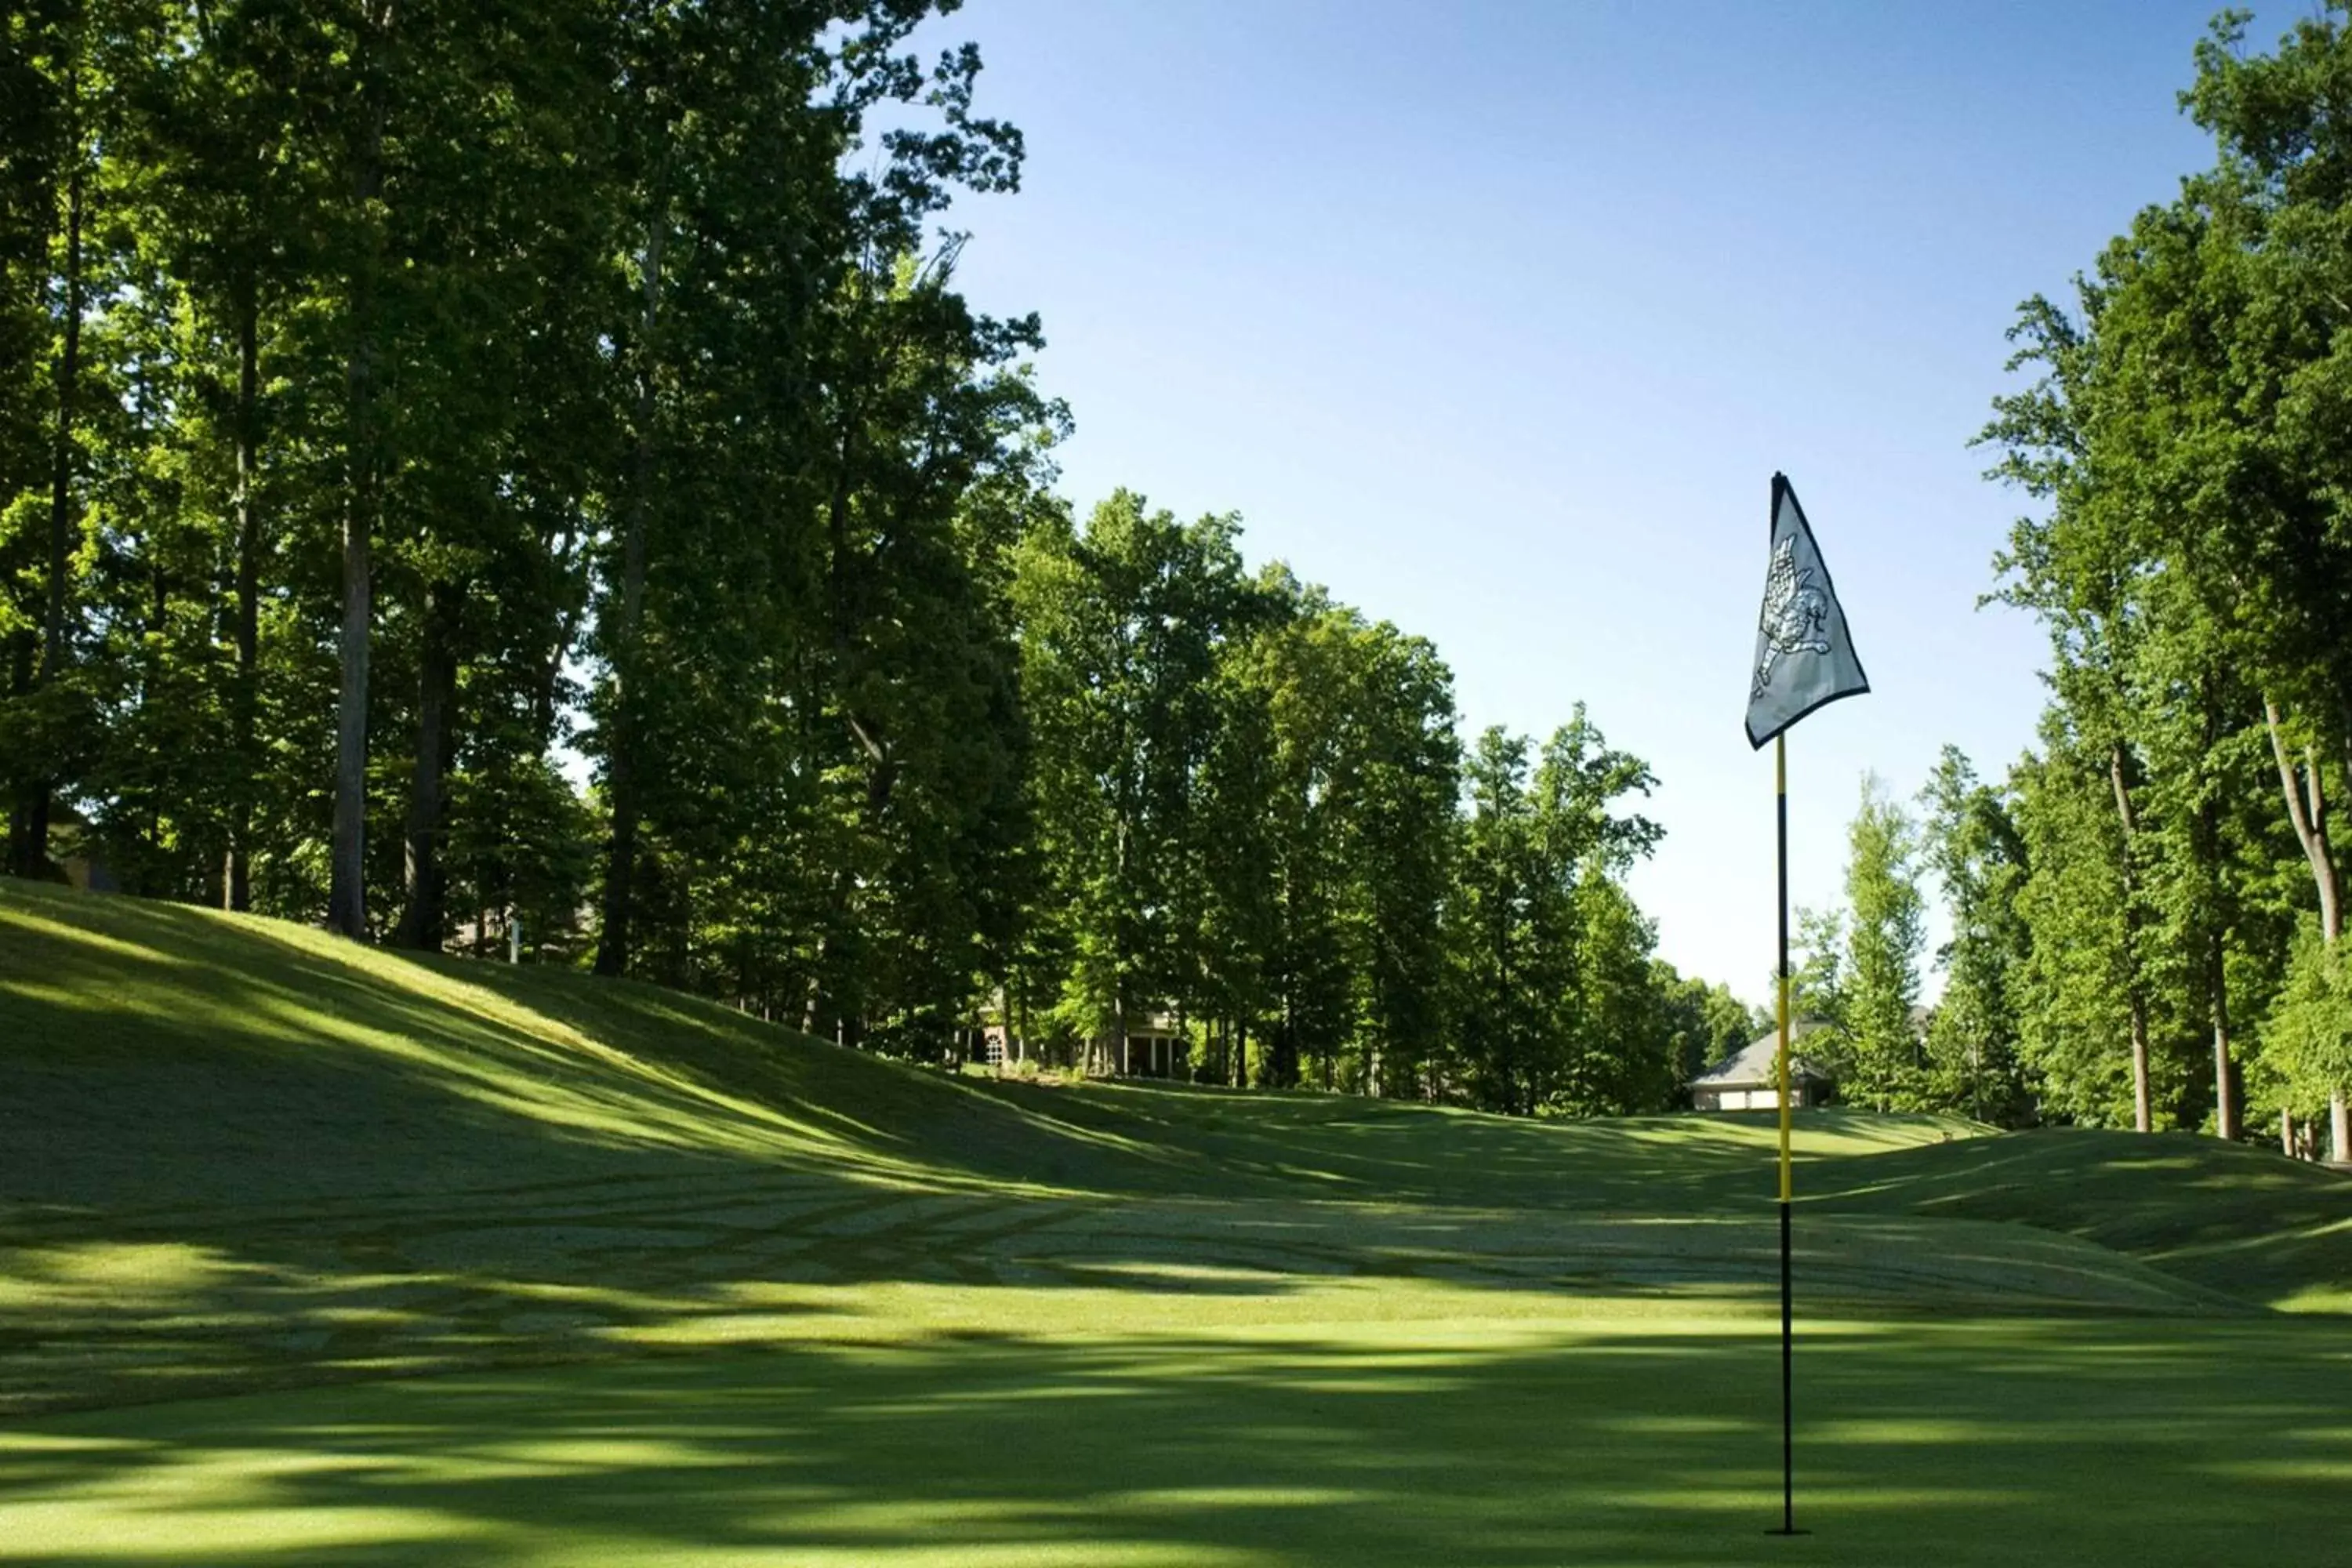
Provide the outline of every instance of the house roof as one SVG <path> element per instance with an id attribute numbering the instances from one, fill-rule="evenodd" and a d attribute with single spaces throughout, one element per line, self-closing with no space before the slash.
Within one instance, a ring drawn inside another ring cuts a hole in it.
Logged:
<path id="1" fill-rule="evenodd" d="M 1779 1042 L 1778 1030 L 1765 1034 L 1691 1082 L 1692 1089 L 1774 1087 L 1778 1082 L 1776 1060 Z M 1832 1075 L 1792 1051 L 1790 1062 L 1791 1081 L 1807 1079 L 1821 1082 L 1832 1082 Z M 1819 1026 L 1816 1020 L 1803 1020 L 1791 1025 L 1791 1042 Z"/>

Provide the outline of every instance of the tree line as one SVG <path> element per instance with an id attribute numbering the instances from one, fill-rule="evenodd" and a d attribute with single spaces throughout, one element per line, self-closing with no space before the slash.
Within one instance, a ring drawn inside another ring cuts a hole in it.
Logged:
<path id="1" fill-rule="evenodd" d="M 1037 898 L 1002 994 L 1013 1037 L 1125 1037 L 1136 1011 L 1164 1007 L 1199 1031 L 1201 1069 L 1223 1079 L 1447 1100 L 1525 1114 L 1593 1114 L 1670 1108 L 1696 1068 L 1747 1037 L 1754 1018 L 1727 990 L 1681 977 L 1654 955 L 1655 929 L 1625 892 L 1622 877 L 1661 835 L 1633 806 L 1655 782 L 1644 763 L 1610 745 L 1581 707 L 1543 743 L 1496 727 L 1462 745 L 1449 671 L 1431 644 L 1333 600 L 1280 566 L 1247 571 L 1230 516 L 1183 523 L 1124 491 L 1095 510 L 1082 529 L 1053 518 L 1024 540 L 1014 585 L 1033 752 Z"/>
<path id="2" fill-rule="evenodd" d="M 1496 730 L 1462 746 L 1448 672 L 1432 646 L 1241 556 L 1235 519 L 1181 522 L 1121 491 L 1080 521 L 1049 487 L 1069 414 L 1029 373 L 1040 321 L 977 313 L 956 289 L 955 199 L 1018 189 L 1021 133 L 977 110 L 978 51 L 921 52 L 913 37 L 954 0 L 27 0 L 0 32 L 0 762 L 11 872 L 38 877 L 78 857 L 128 891 L 319 922 L 354 939 L 577 963 L 704 994 L 852 1046 L 935 1058 L 986 1015 L 1025 1041 L 1123 1037 L 1139 1014 L 1180 1019 L 1201 1074 L 1559 1113 L 1657 1108 L 1755 1022 L 1726 992 L 1674 975 L 1622 880 L 1659 831 L 1629 805 L 1653 781 L 1581 712 L 1542 745 Z"/>
<path id="3" fill-rule="evenodd" d="M 1998 559 L 1993 596 L 2034 615 L 2050 635 L 2049 696 L 2034 746 L 1994 784 L 1948 752 L 1914 814 L 1875 790 L 1854 822 L 1848 910 L 1813 920 L 1809 968 L 1856 1097 L 1882 1105 L 1932 1104 L 2151 1130 L 2203 1127 L 2234 1140 L 2263 1122 L 2291 1152 L 2315 1152 L 2323 1121 L 2336 1159 L 2352 1158 L 2352 980 L 2345 963 L 2342 874 L 2328 808 L 2352 787 L 2352 132 L 2336 109 L 2352 91 L 2352 31 L 2336 3 L 2296 25 L 2269 56 L 2245 51 L 2242 16 L 2225 13 L 2200 47 L 2183 110 L 2214 138 L 2216 160 L 2104 247 L 2065 305 L 2039 296 L 2023 304 L 2010 335 L 2031 384 L 2000 398 L 1981 439 L 1998 457 L 1994 474 L 2036 501 Z M 1930 868 L 1947 890 L 1954 927 L 1945 998 L 1926 1032 L 1897 1026 L 1917 986 L 1919 872 Z"/>

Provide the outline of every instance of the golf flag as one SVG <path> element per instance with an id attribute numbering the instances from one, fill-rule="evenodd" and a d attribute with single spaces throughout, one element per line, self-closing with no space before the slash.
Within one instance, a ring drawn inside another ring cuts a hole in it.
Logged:
<path id="1" fill-rule="evenodd" d="M 1772 480 L 1771 548 L 1757 641 L 1745 731 L 1757 749 L 1813 710 L 1838 699 L 1869 690 L 1868 680 L 1855 653 L 1834 589 L 1795 493 L 1785 476 L 1776 473 Z"/>
<path id="2" fill-rule="evenodd" d="M 1779 946 L 1777 978 L 1779 1143 L 1783 1468 L 1783 1522 L 1777 1533 L 1796 1535 L 1793 1503 L 1793 1363 L 1791 1044 L 1786 731 L 1804 716 L 1832 700 L 1870 690 L 1830 577 L 1792 488 L 1784 475 L 1775 473 L 1771 486 L 1770 552 L 1751 676 L 1745 730 L 1754 748 L 1775 741 Z"/>

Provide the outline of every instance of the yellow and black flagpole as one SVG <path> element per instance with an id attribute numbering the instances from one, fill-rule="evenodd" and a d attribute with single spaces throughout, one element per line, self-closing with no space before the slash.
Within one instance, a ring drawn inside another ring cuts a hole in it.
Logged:
<path id="1" fill-rule="evenodd" d="M 1797 1534 L 1793 1510 L 1793 1298 L 1791 1270 L 1792 1133 L 1788 805 L 1785 731 L 1825 703 L 1869 690 L 1868 680 L 1853 650 L 1842 607 L 1794 490 L 1785 475 L 1774 474 L 1771 490 L 1770 552 L 1752 669 L 1746 731 L 1752 747 L 1775 742 L 1778 862 L 1777 1071 L 1779 1103 L 1779 1210 L 1780 1251 L 1783 1475 L 1783 1521 L 1774 1534 Z"/>
<path id="2" fill-rule="evenodd" d="M 1788 816 L 1785 731 L 1775 736 L 1779 955 L 1777 985 L 1779 1132 L 1779 1205 L 1783 1453 L 1783 1523 L 1779 1533 L 1797 1534 L 1793 1515 L 1793 1310 L 1791 1259 L 1791 1205 L 1792 1199 L 1790 1069 L 1790 975 Z"/>

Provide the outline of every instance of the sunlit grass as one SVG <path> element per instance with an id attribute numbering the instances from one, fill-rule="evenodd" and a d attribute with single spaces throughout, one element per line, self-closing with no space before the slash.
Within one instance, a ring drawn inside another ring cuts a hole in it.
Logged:
<path id="1" fill-rule="evenodd" d="M 272 922 L 0 882 L 0 1561 L 393 1563 L 1347 1564 L 1780 1562 L 1760 1533 L 1777 1500 L 1777 1264 L 1771 1116 L 1535 1123 L 1432 1106 L 1138 1084 L 1008 1085 L 877 1062 L 676 994 L 563 973 L 374 952 Z M 2231 1562 L 2242 1540 L 2327 1539 L 2352 1453 L 2352 1360 L 2333 1314 L 2352 1311 L 2352 1183 L 2247 1149 L 2105 1135 L 1994 1136 L 1964 1120 L 1825 1111 L 1799 1118 L 1801 1398 L 1811 1560 L 2174 1563 Z"/>
<path id="2" fill-rule="evenodd" d="M 1045 1302 L 1009 1290 L 994 1331 L 811 1342 L 764 1352 L 448 1377 L 46 1418 L 36 1433 L 0 1436 L 0 1560 L 84 1563 L 145 1561 L 731 1564 L 833 1562 L 904 1568 L 956 1563 L 1741 1563 L 1778 1562 L 1777 1355 L 1769 1321 L 1633 1315 L 1481 1320 L 1476 1302 L 1433 1322 L 1339 1316 L 1251 1329 L 1069 1330 L 1024 1321 Z M 2352 1453 L 2343 1415 L 2352 1372 L 2313 1356 L 2312 1323 L 2010 1320 L 1817 1323 L 1802 1345 L 1801 1505 L 1807 1562 L 2189 1565 L 2236 1561 L 2246 1538 L 2305 1540 L 2326 1561 Z"/>

